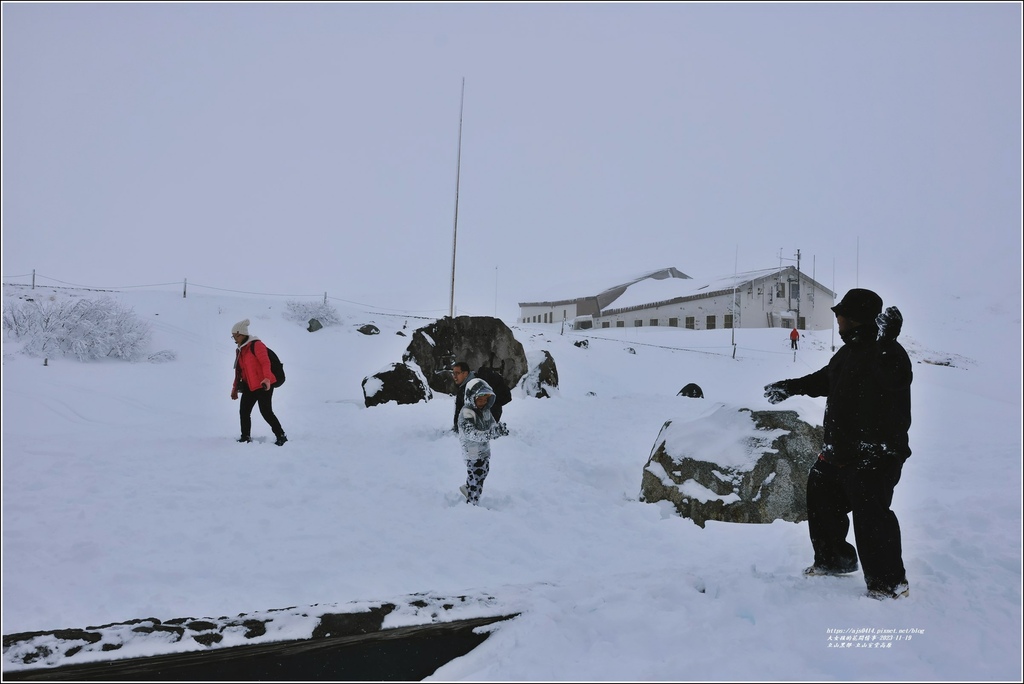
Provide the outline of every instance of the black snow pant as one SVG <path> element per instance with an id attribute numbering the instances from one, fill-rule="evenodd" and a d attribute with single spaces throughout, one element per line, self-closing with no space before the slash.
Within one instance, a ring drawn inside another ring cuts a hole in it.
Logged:
<path id="1" fill-rule="evenodd" d="M 251 437 L 251 415 L 253 407 L 258 403 L 261 415 L 271 428 L 275 436 L 279 437 L 285 433 L 273 410 L 272 403 L 273 388 L 265 390 L 261 389 L 253 392 L 243 388 L 240 392 L 240 416 L 241 436 L 246 437 Z"/>
<path id="2" fill-rule="evenodd" d="M 858 555 L 868 589 L 890 590 L 907 581 L 902 556 L 900 527 L 895 513 L 890 509 L 894 488 L 900 479 L 903 463 L 900 458 L 894 457 L 883 466 L 873 469 L 858 469 L 855 464 L 839 468 L 818 458 L 809 473 L 807 487 L 808 525 L 816 565 L 838 569 L 855 566 Z M 850 513 L 852 511 L 856 548 L 846 541 Z"/>

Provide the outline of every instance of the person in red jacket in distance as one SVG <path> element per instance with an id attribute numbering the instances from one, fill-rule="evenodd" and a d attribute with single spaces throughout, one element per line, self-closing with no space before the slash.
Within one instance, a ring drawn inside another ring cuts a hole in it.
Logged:
<path id="1" fill-rule="evenodd" d="M 249 334 L 248 327 L 250 323 L 249 318 L 235 324 L 232 328 L 231 334 L 237 346 L 234 368 L 235 372 L 231 395 L 231 400 L 237 400 L 241 395 L 240 412 L 241 435 L 237 442 L 251 442 L 251 413 L 254 406 L 258 404 L 262 416 L 270 426 L 276 438 L 275 445 L 282 446 L 287 440 L 285 433 L 272 408 L 273 384 L 277 380 L 272 371 L 266 345 L 254 335 Z"/>

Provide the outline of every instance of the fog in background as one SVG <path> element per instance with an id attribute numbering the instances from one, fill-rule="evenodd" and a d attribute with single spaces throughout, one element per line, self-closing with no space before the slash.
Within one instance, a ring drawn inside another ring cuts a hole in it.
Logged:
<path id="1" fill-rule="evenodd" d="M 3 276 L 41 273 L 49 284 L 119 286 L 174 282 L 261 293 L 328 295 L 361 304 L 441 315 L 448 314 L 458 178 L 456 313 L 516 317 L 521 300 L 579 296 L 571 284 L 606 275 L 610 286 L 635 273 L 673 266 L 697 278 L 790 264 L 800 249 L 802 271 L 841 294 L 851 286 L 871 287 L 909 316 L 936 306 L 938 292 L 1021 289 L 1021 6 L 1017 3 L 925 4 L 47 4 L 3 4 Z"/>

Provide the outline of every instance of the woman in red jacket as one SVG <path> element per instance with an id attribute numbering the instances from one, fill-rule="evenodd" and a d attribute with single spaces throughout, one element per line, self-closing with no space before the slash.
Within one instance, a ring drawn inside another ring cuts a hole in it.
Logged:
<path id="1" fill-rule="evenodd" d="M 261 415 L 271 427 L 276 438 L 275 444 L 281 446 L 288 440 L 272 408 L 273 383 L 277 380 L 272 372 L 266 345 L 256 337 L 248 333 L 249 318 L 233 325 L 232 336 L 237 346 L 236 352 L 234 381 L 231 393 L 231 400 L 237 400 L 241 392 L 240 415 L 241 435 L 237 442 L 251 442 L 251 413 L 254 406 L 258 403 Z"/>

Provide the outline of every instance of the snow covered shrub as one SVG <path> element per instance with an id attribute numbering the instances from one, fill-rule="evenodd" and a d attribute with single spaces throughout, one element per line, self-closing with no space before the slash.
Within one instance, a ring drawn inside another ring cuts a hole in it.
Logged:
<path id="1" fill-rule="evenodd" d="M 74 356 L 82 361 L 112 357 L 133 361 L 143 355 L 150 338 L 150 327 L 146 322 L 139 320 L 131 309 L 123 306 L 111 298 L 105 297 L 95 301 L 84 299 L 44 302 L 30 301 L 4 306 L 2 321 L 4 331 L 23 343 L 23 351 L 32 356 Z"/>
<path id="2" fill-rule="evenodd" d="M 313 318 L 317 319 L 324 327 L 341 323 L 340 317 L 336 309 L 329 302 L 306 302 L 295 300 L 288 300 L 286 304 L 285 318 L 291 321 L 306 324 Z"/>

